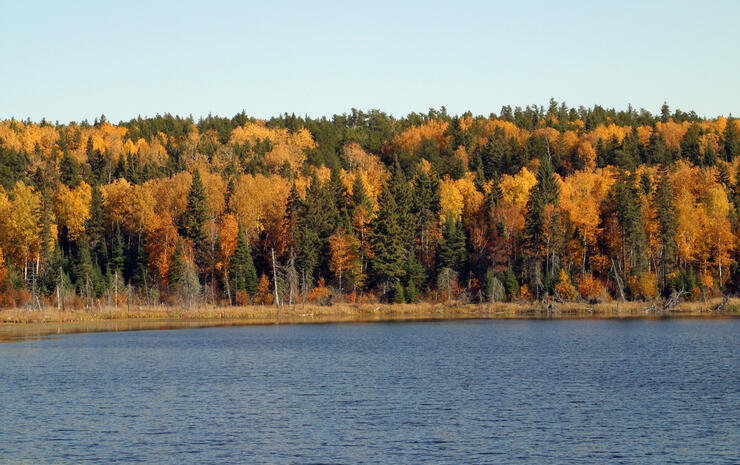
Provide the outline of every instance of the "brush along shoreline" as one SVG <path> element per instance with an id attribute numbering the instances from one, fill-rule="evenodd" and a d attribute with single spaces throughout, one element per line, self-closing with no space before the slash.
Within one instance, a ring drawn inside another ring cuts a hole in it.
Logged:
<path id="1" fill-rule="evenodd" d="M 656 302 L 613 302 L 590 305 L 577 303 L 547 304 L 519 303 L 463 304 L 456 303 L 436 304 L 429 303 L 411 304 L 354 304 L 275 306 L 240 306 L 230 307 L 206 305 L 189 307 L 156 306 L 93 308 L 61 311 L 53 307 L 37 309 L 0 309 L 0 342 L 18 341 L 58 334 L 143 330 L 158 330 L 255 325 L 339 323 L 352 323 L 459 320 L 469 319 L 623 319 L 704 318 L 740 318 L 740 298 L 680 303 L 668 309 Z"/>
<path id="2" fill-rule="evenodd" d="M 280 306 L 268 305 L 234 306 L 202 305 L 187 307 L 179 307 L 163 305 L 147 306 L 94 307 L 62 310 L 52 307 L 37 309 L 0 309 L 0 323 L 4 325 L 13 324 L 123 320 L 215 320 L 233 319 L 246 321 L 253 320 L 259 324 L 270 323 L 332 322 L 438 319 L 478 318 L 485 319 L 520 319 L 543 318 L 551 319 L 592 318 L 623 318 L 740 316 L 740 298 L 718 298 L 695 302 L 683 302 L 667 307 L 660 302 L 613 302 L 593 304 L 571 302 L 559 303 L 510 302 L 467 304 L 451 302 L 440 304 L 427 303 L 409 304 L 377 304 L 289 305 Z"/>

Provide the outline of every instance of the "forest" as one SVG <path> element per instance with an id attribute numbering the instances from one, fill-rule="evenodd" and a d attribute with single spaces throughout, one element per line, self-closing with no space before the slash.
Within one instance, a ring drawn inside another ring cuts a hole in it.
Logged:
<path id="1" fill-rule="evenodd" d="M 663 106 L 656 115 L 644 110 L 571 107 L 551 99 L 548 106 L 507 107 L 489 115 L 449 115 L 444 107 L 398 118 L 377 110 L 314 118 L 285 114 L 264 121 L 241 113 L 232 118 L 161 115 L 112 124 L 104 118 L 68 124 L 11 120 L 0 121 L 0 306 L 29 308 L 135 304 L 214 305 L 440 302 L 652 300 L 672 296 L 693 301 L 737 292 L 740 286 L 740 122 L 729 116 L 709 119 Z"/>

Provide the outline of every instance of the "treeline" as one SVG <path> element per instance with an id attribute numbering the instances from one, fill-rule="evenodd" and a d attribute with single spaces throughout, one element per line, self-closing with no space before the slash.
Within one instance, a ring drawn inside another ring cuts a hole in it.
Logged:
<path id="1" fill-rule="evenodd" d="M 114 303 L 224 304 L 365 301 L 415 302 L 421 300 L 493 301 L 552 298 L 570 300 L 650 299 L 677 293 L 690 300 L 736 291 L 740 285 L 740 160 L 740 124 L 732 118 L 705 119 L 664 105 L 656 116 L 647 111 L 577 108 L 553 101 L 547 107 L 503 108 L 497 116 L 449 115 L 444 108 L 398 119 L 376 110 L 316 119 L 286 114 L 263 122 L 242 113 L 231 118 L 209 117 L 197 120 L 166 115 L 111 124 L 102 116 L 91 123 L 50 124 L 7 120 L 0 124 L 0 306 L 89 306 Z"/>

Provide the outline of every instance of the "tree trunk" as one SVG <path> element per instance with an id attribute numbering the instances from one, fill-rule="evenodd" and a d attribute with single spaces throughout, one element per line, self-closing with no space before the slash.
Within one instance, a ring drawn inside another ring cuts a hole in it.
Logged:
<path id="1" fill-rule="evenodd" d="M 274 252 L 274 248 L 271 248 L 271 253 L 273 273 L 273 281 L 274 293 L 275 303 L 279 308 L 280 304 L 278 290 L 278 286 L 276 270 L 275 256 Z"/>

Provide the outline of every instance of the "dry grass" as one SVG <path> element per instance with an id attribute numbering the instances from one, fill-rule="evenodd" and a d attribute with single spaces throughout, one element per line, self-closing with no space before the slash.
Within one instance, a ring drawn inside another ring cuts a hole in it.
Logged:
<path id="1" fill-rule="evenodd" d="M 258 323 L 284 323 L 348 321 L 410 320 L 425 319 L 486 318 L 618 318 L 684 316 L 740 315 L 740 299 L 732 298 L 722 307 L 722 299 L 718 298 L 704 302 L 684 302 L 669 310 L 656 309 L 645 302 L 610 302 L 591 305 L 573 302 L 548 305 L 524 302 L 461 305 L 457 303 L 437 304 L 429 303 L 407 304 L 337 304 L 326 306 L 314 305 L 276 306 L 224 306 L 202 305 L 188 308 L 167 306 L 105 307 L 90 309 L 59 310 L 53 307 L 39 309 L 0 309 L 0 322 L 7 324 L 47 323 L 52 322 L 86 322 L 116 320 L 237 320 Z"/>

